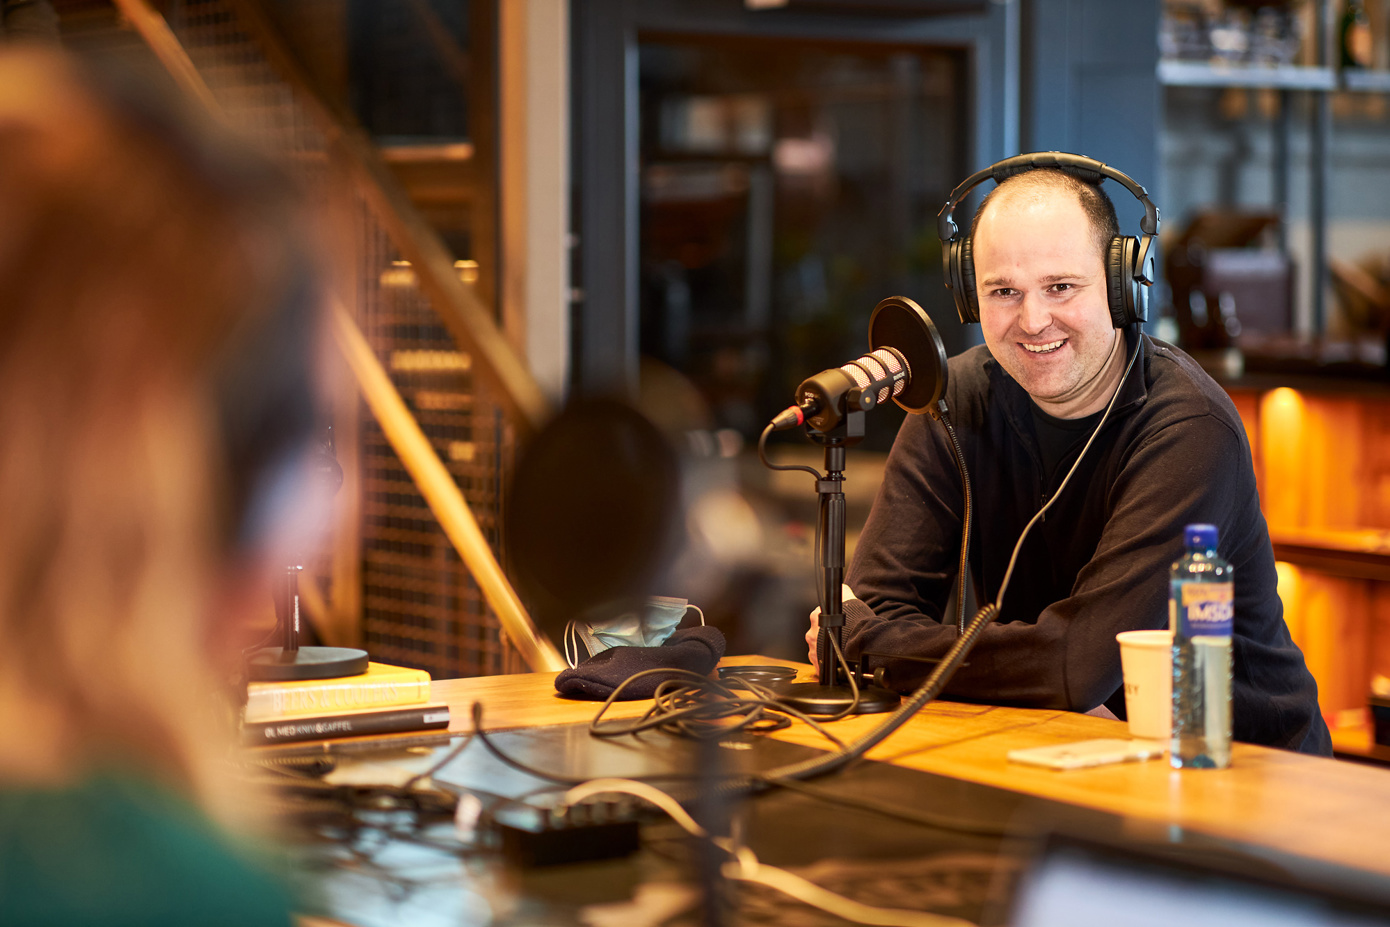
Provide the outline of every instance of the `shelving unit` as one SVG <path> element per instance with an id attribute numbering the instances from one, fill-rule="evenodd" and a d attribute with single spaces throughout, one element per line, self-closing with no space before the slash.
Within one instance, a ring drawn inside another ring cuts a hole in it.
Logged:
<path id="1" fill-rule="evenodd" d="M 1374 745 L 1366 705 L 1374 675 L 1390 675 L 1390 396 L 1382 386 L 1360 395 L 1346 390 L 1344 381 L 1302 379 L 1299 388 L 1246 383 L 1226 384 L 1249 434 L 1264 513 L 1269 525 L 1287 623 L 1318 683 L 1321 709 L 1331 723 L 1335 748 L 1342 754 L 1381 760 L 1390 759 L 1390 750 Z"/>
<path id="2" fill-rule="evenodd" d="M 1374 745 L 1366 704 L 1374 675 L 1390 676 L 1390 378 L 1325 377 L 1274 370 L 1224 383 L 1240 412 L 1250 438 L 1265 517 L 1269 525 L 1288 625 L 1319 685 L 1320 704 L 1333 729 L 1334 744 L 1340 754 L 1390 762 L 1390 748 Z M 1293 183 L 1307 182 L 1308 200 L 1310 296 L 1304 321 L 1315 339 L 1327 331 L 1329 188 L 1333 138 L 1332 99 L 1341 92 L 1390 94 L 1390 72 L 1340 67 L 1336 24 L 1343 8 L 1342 0 L 1312 0 L 1311 30 L 1304 36 L 1314 53 L 1300 65 L 1244 66 L 1184 60 L 1160 60 L 1156 73 L 1160 87 L 1266 90 L 1276 103 L 1271 135 L 1272 208 L 1287 218 Z M 1307 169 L 1294 170 L 1290 158 L 1297 94 L 1309 94 Z"/>
<path id="3" fill-rule="evenodd" d="M 1291 169 L 1289 155 L 1294 92 L 1306 92 L 1314 95 L 1309 157 L 1309 221 L 1312 232 L 1312 271 L 1311 326 L 1315 336 L 1323 332 L 1326 316 L 1326 291 L 1329 283 L 1326 227 L 1327 219 L 1328 158 L 1332 129 L 1330 94 L 1341 87 L 1342 75 L 1333 65 L 1332 18 L 1336 11 L 1331 0 L 1315 0 L 1314 33 L 1311 37 L 1317 64 L 1268 66 L 1229 64 L 1184 60 L 1159 60 L 1157 75 L 1161 87 L 1199 87 L 1273 90 L 1278 92 L 1278 112 L 1274 135 L 1275 187 L 1272 206 L 1282 214 L 1288 210 Z M 1287 240 L 1280 242 L 1287 249 Z"/>
<path id="4" fill-rule="evenodd" d="M 1343 70 L 1340 75 L 1340 87 L 1345 90 L 1363 92 L 1390 93 L 1390 71 L 1368 70 Z"/>
<path id="5" fill-rule="evenodd" d="M 1390 581 L 1390 529 L 1287 529 L 1270 532 L 1276 560 L 1340 578 Z"/>
<path id="6" fill-rule="evenodd" d="M 1337 89 L 1338 74 L 1332 67 L 1290 65 L 1284 66 L 1247 66 L 1214 64 L 1209 62 L 1182 60 L 1160 60 L 1158 67 L 1159 84 L 1170 86 L 1270 88 L 1285 90 L 1326 91 Z"/>
<path id="7" fill-rule="evenodd" d="M 1390 71 L 1342 67 L 1338 63 L 1336 22 L 1344 4 L 1338 0 L 1313 0 L 1313 33 L 1305 39 L 1314 50 L 1315 64 L 1263 65 L 1180 59 L 1160 59 L 1156 74 L 1159 87 L 1262 90 L 1275 92 L 1278 105 L 1273 131 L 1274 154 L 1272 208 L 1286 215 L 1294 176 L 1289 155 L 1293 121 L 1294 94 L 1305 93 L 1311 95 L 1307 180 L 1309 197 L 1308 221 L 1312 239 L 1311 255 L 1310 332 L 1316 339 L 1325 333 L 1328 317 L 1326 300 L 1330 282 L 1328 252 L 1328 193 L 1330 177 L 1329 152 L 1333 143 L 1332 97 L 1339 93 L 1390 94 Z"/>

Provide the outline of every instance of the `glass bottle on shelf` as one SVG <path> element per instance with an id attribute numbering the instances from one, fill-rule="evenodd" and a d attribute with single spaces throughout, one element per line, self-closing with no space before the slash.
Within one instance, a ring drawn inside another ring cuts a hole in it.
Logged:
<path id="1" fill-rule="evenodd" d="M 1365 7 L 1364 0 L 1347 0 L 1340 23 L 1340 63 L 1343 68 L 1366 68 L 1371 66 L 1374 44 L 1369 20 Z"/>

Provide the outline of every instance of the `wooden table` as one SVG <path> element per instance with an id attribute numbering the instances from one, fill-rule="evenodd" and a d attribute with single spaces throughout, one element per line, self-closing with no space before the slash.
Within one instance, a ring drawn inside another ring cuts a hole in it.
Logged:
<path id="1" fill-rule="evenodd" d="M 1124 723 L 1065 712 L 939 702 L 930 705 L 867 755 L 872 759 L 1122 817 L 1141 825 L 1182 830 L 1298 858 L 1355 869 L 1379 878 L 1390 879 L 1390 770 L 1242 744 L 1234 746 L 1232 766 L 1224 770 L 1172 770 L 1161 761 L 1061 772 L 1009 763 L 1008 750 L 1101 737 L 1127 737 Z M 490 731 L 591 721 L 597 703 L 564 700 L 555 693 L 552 673 L 538 673 L 433 682 L 432 696 L 451 705 L 453 733 L 471 730 L 471 704 L 480 700 L 485 706 L 484 725 Z M 886 715 L 834 721 L 834 733 L 848 741 L 874 728 Z M 825 750 L 827 742 L 804 724 L 770 736 Z M 650 705 L 649 701 L 616 703 L 610 717 L 638 717 Z M 780 663 L 798 667 L 808 680 L 810 667 L 757 657 L 733 657 L 725 663 Z"/>

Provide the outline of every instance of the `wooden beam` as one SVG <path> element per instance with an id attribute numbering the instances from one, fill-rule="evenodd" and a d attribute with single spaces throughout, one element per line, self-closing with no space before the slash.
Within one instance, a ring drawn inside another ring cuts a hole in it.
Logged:
<path id="1" fill-rule="evenodd" d="M 178 84 L 213 115 L 222 116 L 224 111 L 164 18 L 145 0 L 114 0 L 114 4 L 125 18 L 136 30 Z"/>
<path id="2" fill-rule="evenodd" d="M 548 399 L 561 402 L 568 388 L 570 336 L 569 229 L 569 21 L 567 0 L 508 0 L 498 5 L 499 92 L 498 121 L 501 151 L 506 153 L 496 170 L 500 192 L 500 293 L 504 331 L 512 344 L 528 361 Z"/>

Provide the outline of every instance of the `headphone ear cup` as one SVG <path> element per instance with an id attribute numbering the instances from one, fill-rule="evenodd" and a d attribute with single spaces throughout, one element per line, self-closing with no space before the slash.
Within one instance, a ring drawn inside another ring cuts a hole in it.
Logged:
<path id="1" fill-rule="evenodd" d="M 957 310 L 962 323 L 975 324 L 980 320 L 974 268 L 972 239 L 968 237 L 952 243 L 953 289 Z"/>
<path id="2" fill-rule="evenodd" d="M 1134 239 L 1126 236 L 1114 236 L 1108 248 L 1106 261 L 1108 306 L 1113 326 L 1122 329 L 1133 321 L 1132 289 L 1134 285 L 1132 264 Z"/>

